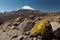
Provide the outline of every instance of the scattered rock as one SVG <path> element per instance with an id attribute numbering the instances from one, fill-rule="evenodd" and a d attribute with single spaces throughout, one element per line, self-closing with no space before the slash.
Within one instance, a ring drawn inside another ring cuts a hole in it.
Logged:
<path id="1" fill-rule="evenodd" d="M 25 35 L 29 35 L 30 34 L 27 30 L 27 32 L 25 32 Z"/>
<path id="2" fill-rule="evenodd" d="M 11 38 L 15 38 L 18 37 L 17 34 L 15 34 L 11 36 L 13 37 Z"/>
<path id="3" fill-rule="evenodd" d="M 5 32 L 7 30 L 2 30 L 2 32 Z"/>
<path id="4" fill-rule="evenodd" d="M 42 39 L 42 38 L 39 34 L 37 37 L 38 39 Z"/>
<path id="5" fill-rule="evenodd" d="M 2 30 L 4 31 L 8 29 L 9 28 L 8 24 L 9 23 L 5 24 L 2 26 Z"/>
<path id="6" fill-rule="evenodd" d="M 34 37 L 33 40 L 37 40 L 38 39 Z"/>
<path id="7" fill-rule="evenodd" d="M 34 20 L 42 20 L 40 19 L 42 18 L 38 17 Z"/>
<path id="8" fill-rule="evenodd" d="M 24 38 L 25 37 L 22 36 L 18 37 L 18 40 L 23 40 Z"/>
<path id="9" fill-rule="evenodd" d="M 9 28 L 14 29 L 17 28 L 15 27 L 17 26 L 13 26 Z"/>
<path id="10" fill-rule="evenodd" d="M 30 38 L 36 37 L 36 34 L 30 34 L 29 37 Z"/>
<path id="11" fill-rule="evenodd" d="M 36 39 L 39 40 L 43 40 L 41 39 Z"/>
<path id="12" fill-rule="evenodd" d="M 18 36 L 16 35 L 11 38 L 16 38 Z"/>
<path id="13" fill-rule="evenodd" d="M 15 21 L 14 20 L 9 22 L 9 21 L 5 23 L 2 26 L 0 25 L 0 40 L 42 40 L 42 37 L 40 35 L 36 36 L 36 34 L 30 34 L 30 32 L 29 32 L 31 29 L 34 26 L 35 23 L 34 22 L 36 22 L 36 20 L 40 21 L 41 19 L 40 17 L 38 17 L 35 19 L 34 15 L 30 15 L 29 18 L 25 18 L 25 19 L 23 19 L 23 22 L 21 17 L 19 17 L 17 19 L 15 19 Z M 57 40 L 60 39 L 60 24 L 58 22 L 60 22 L 60 17 L 59 20 L 56 20 L 55 22 L 52 22 L 50 23 L 52 25 L 52 28 L 53 28 L 53 33 L 55 37 L 56 37 L 57 39 L 53 39 L 53 40 Z M 22 31 L 24 34 L 22 35 Z M 18 28 L 18 30 L 16 30 Z M 14 30 L 12 30 L 13 28 Z M 46 34 L 48 34 L 48 32 Z M 46 27 L 47 30 L 47 27 Z M 57 22 L 57 21 L 59 21 Z M 7 30 L 9 30 L 7 31 Z M 35 19 L 35 20 L 34 19 Z M 34 20 L 34 21 L 33 21 Z M 54 20 L 53 20 L 54 21 Z M 50 29 L 50 28 L 49 28 Z M 15 34 L 16 33 L 16 34 Z M 46 36 L 45 37 L 46 37 Z"/>
<path id="14" fill-rule="evenodd" d="M 0 26 L 0 31 L 2 28 L 2 26 Z"/>
<path id="15" fill-rule="evenodd" d="M 29 18 L 32 20 L 34 20 L 34 15 L 30 15 Z"/>
<path id="16" fill-rule="evenodd" d="M 9 28 L 13 29 L 17 29 L 17 26 L 21 23 L 19 22 L 13 22 L 12 26 Z"/>
<path id="17" fill-rule="evenodd" d="M 29 18 L 25 18 L 24 21 L 27 21 L 28 19 Z"/>
<path id="18" fill-rule="evenodd" d="M 30 38 L 30 40 L 33 40 L 33 38 Z"/>
<path id="19" fill-rule="evenodd" d="M 29 36 L 24 36 L 24 39 L 27 39 L 28 37 Z"/>
<path id="20" fill-rule="evenodd" d="M 16 20 L 15 18 L 15 22 L 18 22 L 22 20 L 21 16 L 20 18 L 19 16 Z"/>
<path id="21" fill-rule="evenodd" d="M 19 22 L 13 22 L 14 27 L 15 26 L 17 26 L 21 23 Z"/>

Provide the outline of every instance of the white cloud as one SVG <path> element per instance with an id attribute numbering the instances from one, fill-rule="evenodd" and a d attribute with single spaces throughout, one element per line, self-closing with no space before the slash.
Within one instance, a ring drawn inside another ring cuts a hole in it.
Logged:
<path id="1" fill-rule="evenodd" d="M 29 6 L 24 6 L 20 9 L 24 9 L 35 10 L 35 9 Z"/>

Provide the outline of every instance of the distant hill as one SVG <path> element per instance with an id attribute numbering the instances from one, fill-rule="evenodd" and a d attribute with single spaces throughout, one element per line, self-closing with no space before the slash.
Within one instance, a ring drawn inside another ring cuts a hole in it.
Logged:
<path id="1" fill-rule="evenodd" d="M 23 9 L 18 9 L 20 10 L 8 12 L 0 13 L 0 23 L 6 21 L 13 19 L 15 19 L 20 16 L 23 18 L 28 17 L 30 15 L 32 15 L 42 17 L 46 17 L 50 16 L 48 17 L 56 16 L 60 16 L 60 12 L 43 12 L 36 10 Z"/>

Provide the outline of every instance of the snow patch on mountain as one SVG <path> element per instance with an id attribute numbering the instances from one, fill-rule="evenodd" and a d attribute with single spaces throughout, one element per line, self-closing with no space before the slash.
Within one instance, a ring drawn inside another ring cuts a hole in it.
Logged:
<path id="1" fill-rule="evenodd" d="M 23 6 L 21 9 L 33 10 L 35 10 L 35 9 L 29 6 Z"/>

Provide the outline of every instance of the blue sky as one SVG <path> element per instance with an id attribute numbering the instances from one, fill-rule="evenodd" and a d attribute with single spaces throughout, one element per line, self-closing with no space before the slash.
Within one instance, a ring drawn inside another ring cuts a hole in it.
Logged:
<path id="1" fill-rule="evenodd" d="M 0 0 L 0 12 L 3 11 L 8 11 L 17 10 L 15 9 L 20 8 L 26 5 L 28 6 L 32 6 L 31 7 L 41 11 L 60 11 L 60 0 Z"/>

